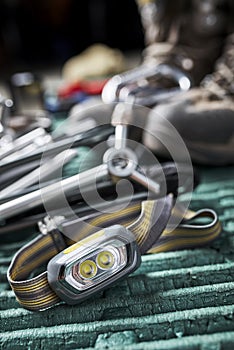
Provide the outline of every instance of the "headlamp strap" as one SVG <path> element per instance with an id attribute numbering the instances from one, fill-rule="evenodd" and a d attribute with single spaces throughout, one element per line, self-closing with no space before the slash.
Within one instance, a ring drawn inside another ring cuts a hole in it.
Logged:
<path id="1" fill-rule="evenodd" d="M 47 273 L 46 271 L 32 278 L 27 279 L 31 273 L 45 264 L 53 257 L 68 246 L 64 243 L 64 248 L 61 247 L 61 233 L 53 229 L 53 232 L 49 234 L 42 234 L 24 246 L 17 252 L 12 261 L 8 271 L 8 280 L 17 298 L 21 305 L 30 310 L 39 310 L 47 308 L 59 302 L 61 300 L 50 287 L 47 280 Z M 61 249 L 58 249 L 58 244 L 60 245 Z"/>
<path id="2" fill-rule="evenodd" d="M 187 211 L 182 224 L 170 232 L 170 227 L 165 230 L 169 219 L 173 215 L 180 215 L 180 213 L 172 213 L 173 197 L 169 195 L 158 200 L 145 201 L 141 203 L 141 215 L 133 222 L 125 226 L 135 235 L 141 254 L 158 252 L 199 246 L 209 243 L 217 237 L 221 231 L 221 226 L 219 221 L 215 212 L 209 209 L 200 210 L 199 212 Z M 32 278 L 29 277 L 33 271 L 48 263 L 49 260 L 74 242 L 66 239 L 59 230 L 52 225 L 49 230 L 44 227 L 41 228 L 42 234 L 21 248 L 15 255 L 8 270 L 8 280 L 20 304 L 27 309 L 35 311 L 46 309 L 60 302 L 60 299 L 50 287 L 48 283 L 46 271 Z M 204 216 L 210 218 L 211 222 L 207 224 L 203 224 L 195 225 L 190 221 Z M 116 224 L 121 216 L 121 210 L 116 218 Z M 139 209 L 135 205 L 137 213 Z"/>
<path id="3" fill-rule="evenodd" d="M 169 251 L 173 250 L 177 250 L 193 248 L 205 246 L 209 244 L 217 238 L 220 234 L 222 230 L 221 224 L 215 211 L 211 209 L 206 208 L 200 210 L 196 212 L 189 210 L 183 215 L 183 219 L 180 225 L 173 229 L 169 224 L 152 248 L 149 249 L 147 253 L 156 253 Z M 180 214 L 172 212 L 172 217 Z"/>

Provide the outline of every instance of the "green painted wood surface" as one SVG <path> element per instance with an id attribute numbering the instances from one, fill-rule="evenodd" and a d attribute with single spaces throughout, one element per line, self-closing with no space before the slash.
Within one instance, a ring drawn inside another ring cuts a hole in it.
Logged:
<path id="1" fill-rule="evenodd" d="M 0 260 L 0 349 L 23 349 L 92 349 L 137 350 L 141 349 L 170 350 L 234 350 L 234 167 L 218 168 L 203 168 L 201 170 L 201 183 L 193 194 L 191 208 L 196 209 L 207 207 L 215 209 L 219 215 L 223 225 L 222 236 L 208 247 L 199 249 L 170 252 L 144 256 L 141 267 L 124 281 L 102 293 L 98 296 L 77 306 L 59 305 L 52 309 L 36 313 L 30 312 L 21 308 L 17 302 L 6 280 L 6 271 L 14 252 L 18 249 L 22 242 L 15 242 L 1 245 Z"/>

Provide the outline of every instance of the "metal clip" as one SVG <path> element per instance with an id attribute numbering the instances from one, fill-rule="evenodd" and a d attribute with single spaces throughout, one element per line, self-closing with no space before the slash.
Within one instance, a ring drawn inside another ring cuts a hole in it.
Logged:
<path id="1" fill-rule="evenodd" d="M 49 233 L 50 233 L 56 229 L 57 230 L 59 224 L 60 224 L 64 221 L 65 217 L 63 216 L 56 216 L 52 218 L 51 217 L 47 215 L 48 216 L 45 216 L 43 220 L 39 221 L 38 222 L 38 228 L 40 232 L 42 235 L 46 235 Z"/>
<path id="2" fill-rule="evenodd" d="M 191 88 L 192 84 L 191 78 L 178 68 L 170 66 L 166 64 L 153 65 L 151 64 L 143 64 L 122 74 L 113 76 L 105 85 L 102 92 L 102 98 L 105 103 L 109 103 L 121 101 L 125 102 L 129 102 L 129 97 L 134 96 L 134 102 L 137 104 L 147 106 L 153 105 L 159 101 L 166 99 L 179 92 L 188 90 Z M 148 80 L 157 77 L 169 79 L 176 84 L 175 88 L 152 87 Z"/>

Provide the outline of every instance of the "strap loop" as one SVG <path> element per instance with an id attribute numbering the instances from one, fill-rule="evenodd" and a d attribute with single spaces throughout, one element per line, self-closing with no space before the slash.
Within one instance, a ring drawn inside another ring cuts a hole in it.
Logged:
<path id="1" fill-rule="evenodd" d="M 196 212 L 190 210 L 186 212 L 184 219 L 180 225 L 175 229 L 172 232 L 169 227 L 163 232 L 159 239 L 156 243 L 147 253 L 156 253 L 168 251 L 199 247 L 204 246 L 209 244 L 218 237 L 222 229 L 221 224 L 215 211 L 208 209 L 203 209 Z M 202 218 L 210 221 L 207 223 L 196 223 L 195 219 L 197 220 Z"/>

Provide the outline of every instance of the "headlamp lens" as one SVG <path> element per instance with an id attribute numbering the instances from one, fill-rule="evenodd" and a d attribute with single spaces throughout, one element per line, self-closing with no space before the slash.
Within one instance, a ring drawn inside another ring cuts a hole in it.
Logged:
<path id="1" fill-rule="evenodd" d="M 112 268 L 115 262 L 115 258 L 113 254 L 109 251 L 101 251 L 97 256 L 96 261 L 99 268 L 103 269 L 107 269 Z"/>
<path id="2" fill-rule="evenodd" d="M 86 260 L 81 263 L 80 262 L 79 269 L 79 274 L 80 274 L 82 278 L 89 279 L 93 278 L 96 275 L 97 271 L 97 266 L 94 261 L 90 260 Z"/>

